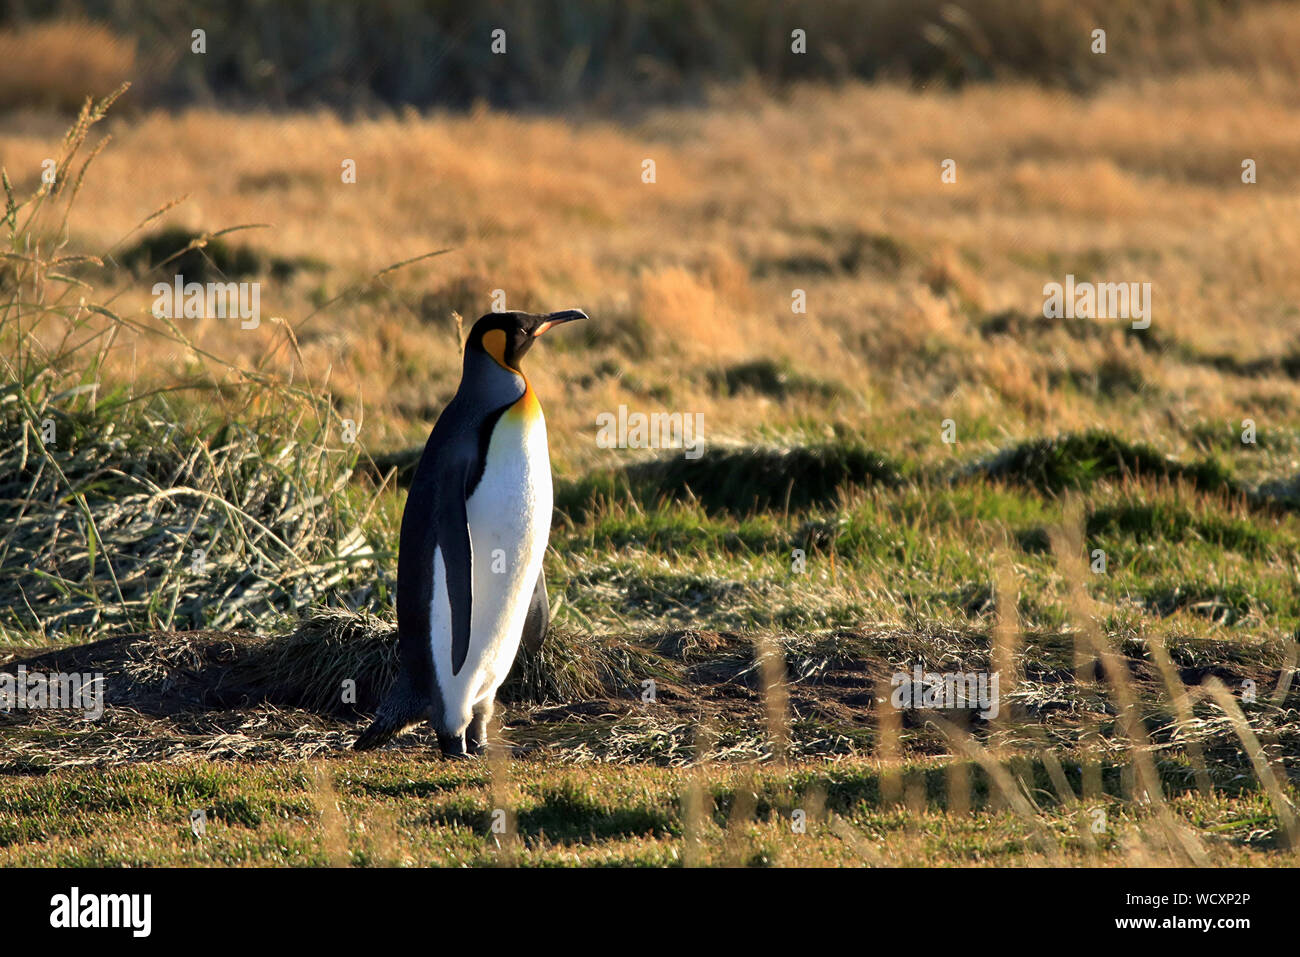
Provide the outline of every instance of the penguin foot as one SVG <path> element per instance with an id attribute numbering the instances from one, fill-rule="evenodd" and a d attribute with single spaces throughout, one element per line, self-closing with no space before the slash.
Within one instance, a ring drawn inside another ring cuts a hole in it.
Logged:
<path id="1" fill-rule="evenodd" d="M 487 749 L 487 732 L 486 721 L 476 716 L 470 725 L 466 735 L 467 745 L 469 753 L 476 756 L 484 754 Z"/>
<path id="2" fill-rule="evenodd" d="M 443 756 L 447 758 L 466 758 L 470 756 L 466 750 L 465 741 L 463 733 L 456 735 L 444 734 L 438 731 L 437 735 L 439 746 Z"/>
<path id="3" fill-rule="evenodd" d="M 470 753 L 476 755 L 481 755 L 486 752 L 488 741 L 488 728 L 494 709 L 494 702 L 489 699 L 477 706 L 474 710 L 471 721 L 467 729 L 466 736 Z"/>

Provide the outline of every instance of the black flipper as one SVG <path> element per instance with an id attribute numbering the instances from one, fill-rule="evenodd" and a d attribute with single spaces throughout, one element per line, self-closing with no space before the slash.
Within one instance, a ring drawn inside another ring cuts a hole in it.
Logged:
<path id="1" fill-rule="evenodd" d="M 452 463 L 439 482 L 440 493 L 437 514 L 437 543 L 442 555 L 452 625 L 452 673 L 458 675 L 468 656 L 472 615 L 472 551 L 466 506 L 468 462 Z"/>
<path id="2" fill-rule="evenodd" d="M 525 621 L 522 636 L 522 645 L 528 654 L 534 655 L 540 651 L 548 631 L 550 619 L 548 597 L 544 577 L 544 571 L 540 571 Z"/>

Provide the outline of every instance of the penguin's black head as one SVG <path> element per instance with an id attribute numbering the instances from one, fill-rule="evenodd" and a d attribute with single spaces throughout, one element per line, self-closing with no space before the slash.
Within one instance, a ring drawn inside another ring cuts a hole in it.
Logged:
<path id="1" fill-rule="evenodd" d="M 517 312 L 490 313 L 480 318 L 472 328 L 466 343 L 466 352 L 475 351 L 484 352 L 505 368 L 519 372 L 519 362 L 535 340 L 553 326 L 574 320 L 588 318 L 582 310 L 575 309 L 547 314 L 533 314 Z"/>

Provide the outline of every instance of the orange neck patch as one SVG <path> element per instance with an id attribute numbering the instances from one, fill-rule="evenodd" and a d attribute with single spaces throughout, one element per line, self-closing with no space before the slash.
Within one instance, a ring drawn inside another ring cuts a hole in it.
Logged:
<path id="1" fill-rule="evenodd" d="M 541 413 L 541 407 L 536 395 L 526 377 L 524 377 L 525 387 L 525 392 L 508 410 L 507 415 L 526 421 L 530 421 L 538 417 Z"/>

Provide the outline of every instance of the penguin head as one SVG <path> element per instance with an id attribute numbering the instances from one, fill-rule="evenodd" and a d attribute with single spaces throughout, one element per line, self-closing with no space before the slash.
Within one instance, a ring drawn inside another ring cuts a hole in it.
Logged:
<path id="1" fill-rule="evenodd" d="M 485 353 L 501 366 L 513 372 L 519 372 L 519 362 L 536 339 L 555 325 L 588 317 L 580 308 L 545 314 L 534 314 L 519 312 L 490 313 L 480 318 L 472 328 L 466 343 L 466 353 L 475 352 Z"/>

